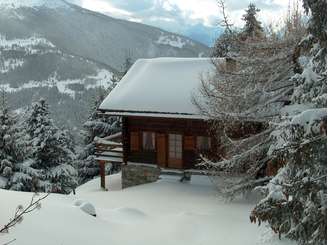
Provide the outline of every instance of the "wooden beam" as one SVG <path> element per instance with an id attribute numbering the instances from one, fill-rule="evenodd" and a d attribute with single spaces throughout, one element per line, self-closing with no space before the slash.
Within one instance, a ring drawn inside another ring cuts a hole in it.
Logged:
<path id="1" fill-rule="evenodd" d="M 122 141 L 123 147 L 122 145 L 123 151 L 123 163 L 126 164 L 127 164 L 128 159 L 128 155 L 130 147 L 130 138 L 128 130 L 128 118 L 126 117 L 122 117 Z"/>
<path id="2" fill-rule="evenodd" d="M 105 161 L 99 161 L 100 168 L 100 172 L 101 186 L 102 188 L 106 189 L 105 184 Z"/>

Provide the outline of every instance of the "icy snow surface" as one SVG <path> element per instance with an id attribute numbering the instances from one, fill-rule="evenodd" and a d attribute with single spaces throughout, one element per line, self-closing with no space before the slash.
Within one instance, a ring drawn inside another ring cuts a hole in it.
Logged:
<path id="1" fill-rule="evenodd" d="M 192 102 L 192 96 L 199 96 L 199 87 L 201 83 L 201 76 L 207 76 L 214 71 L 214 66 L 209 58 L 157 58 L 155 59 L 142 59 L 138 60 L 115 88 L 104 101 L 100 106 L 100 109 L 116 111 L 150 112 L 164 113 L 170 113 L 199 115 L 198 109 Z"/>
<path id="2" fill-rule="evenodd" d="M 202 244 L 211 245 L 288 245 L 295 244 L 283 239 L 279 241 L 278 237 L 264 226 L 259 227 L 249 222 L 249 212 L 254 205 L 240 202 L 228 203 L 222 202 L 206 176 L 193 176 L 190 183 L 181 183 L 177 177 L 164 177 L 156 183 L 148 184 L 121 190 L 120 175 L 114 175 L 106 178 L 109 191 L 107 192 L 100 189 L 100 179 L 95 179 L 78 188 L 76 195 L 67 195 L 51 194 L 47 199 L 43 201 L 41 210 L 33 212 L 25 217 L 22 223 L 15 227 L 7 234 L 0 236 L 0 245 L 15 238 L 14 245 L 92 245 L 168 245 L 198 245 Z M 33 194 L 29 193 L 0 190 L 1 203 L 0 214 L 0 220 L 1 224 L 9 219 L 14 212 L 17 205 L 28 203 Z M 85 201 L 79 201 L 73 205 L 77 200 L 84 200 L 94 204 L 97 209 L 97 217 L 93 217 L 82 212 L 76 205 Z"/>

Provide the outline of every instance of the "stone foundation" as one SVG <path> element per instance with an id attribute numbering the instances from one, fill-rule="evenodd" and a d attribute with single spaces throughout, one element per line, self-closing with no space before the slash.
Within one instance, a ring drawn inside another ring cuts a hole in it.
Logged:
<path id="1" fill-rule="evenodd" d="M 123 189 L 128 187 L 135 186 L 148 183 L 156 182 L 159 178 L 161 170 L 156 166 L 147 165 L 143 164 L 134 164 L 130 163 L 122 166 L 122 187 Z"/>

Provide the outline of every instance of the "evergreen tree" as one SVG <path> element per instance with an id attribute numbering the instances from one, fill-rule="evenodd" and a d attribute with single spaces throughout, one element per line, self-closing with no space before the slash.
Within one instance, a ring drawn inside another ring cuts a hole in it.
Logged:
<path id="1" fill-rule="evenodd" d="M 321 46 L 324 47 L 327 40 L 327 1 L 325 0 L 303 0 L 303 5 L 305 10 L 307 14 L 311 14 L 311 17 L 309 23 L 309 30 L 311 34 L 315 37 L 321 42 Z"/>
<path id="2" fill-rule="evenodd" d="M 260 10 L 256 8 L 256 6 L 252 3 L 250 3 L 246 12 L 243 16 L 242 20 L 246 22 L 245 23 L 242 34 L 242 37 L 244 40 L 249 38 L 254 39 L 262 39 L 264 36 L 263 27 L 262 29 L 261 22 L 258 21 L 256 17 L 257 14 Z"/>
<path id="3" fill-rule="evenodd" d="M 33 104 L 26 113 L 26 117 L 22 125 L 25 129 L 25 139 L 27 142 L 27 153 L 26 160 L 19 164 L 20 172 L 13 176 L 13 189 L 29 191 L 39 191 L 63 193 L 68 193 L 77 186 L 76 177 L 77 173 L 72 164 L 75 158 L 74 151 L 73 142 L 68 132 L 55 126 L 49 114 L 48 106 L 45 100 L 41 99 L 40 101 Z"/>
<path id="4" fill-rule="evenodd" d="M 17 131 L 15 127 L 16 120 L 15 116 L 11 113 L 7 104 L 6 95 L 5 91 L 1 89 L 0 118 L 0 188 L 10 188 L 10 180 L 14 173 L 16 163 L 21 159 L 22 155 L 22 149 L 19 145 L 17 135 Z"/>
<path id="5" fill-rule="evenodd" d="M 229 197 L 233 198 L 255 189 L 263 194 L 263 198 L 254 208 L 250 217 L 251 221 L 260 224 L 266 221 L 279 236 L 285 236 L 304 245 L 326 245 L 327 213 L 327 157 L 326 153 L 327 141 L 327 117 L 326 18 L 326 1 L 304 0 L 305 10 L 311 14 L 308 32 L 304 31 L 302 24 L 297 23 L 281 38 L 257 38 L 255 29 L 246 24 L 242 33 L 245 38 L 238 40 L 239 49 L 238 56 L 234 58 L 236 64 L 233 69 L 219 63 L 217 65 L 217 74 L 207 81 L 203 81 L 202 92 L 207 102 L 198 104 L 205 115 L 213 119 L 214 127 L 218 125 L 219 136 L 225 139 L 220 142 L 225 147 L 221 161 L 213 162 L 205 159 L 204 164 L 220 172 L 220 181 L 222 181 L 222 170 L 242 174 L 237 182 L 231 183 L 220 190 Z M 247 121 L 266 122 L 265 131 L 239 139 L 230 137 L 228 125 L 234 121 L 243 122 Z M 256 14 L 255 8 L 251 7 L 252 16 Z"/>
<path id="6" fill-rule="evenodd" d="M 296 56 L 300 60 L 300 53 L 307 62 L 300 62 L 300 71 L 292 77 L 294 88 L 291 98 L 292 106 L 305 106 L 306 110 L 293 112 L 278 125 L 280 125 L 273 133 L 273 141 L 268 154 L 272 159 L 280 159 L 284 164 L 277 174 L 264 189 L 266 196 L 254 209 L 251 216 L 253 222 L 268 222 L 274 231 L 300 243 L 308 245 L 312 244 L 323 245 L 327 243 L 327 158 L 326 150 L 327 146 L 327 98 L 326 94 L 327 88 L 326 53 L 326 1 L 318 1 L 304 0 L 304 6 L 311 15 L 309 26 L 309 34 L 298 44 Z"/>

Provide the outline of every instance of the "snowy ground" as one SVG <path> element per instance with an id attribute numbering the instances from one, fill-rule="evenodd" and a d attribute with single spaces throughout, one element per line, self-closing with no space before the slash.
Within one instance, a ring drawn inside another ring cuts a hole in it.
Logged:
<path id="1" fill-rule="evenodd" d="M 237 203 L 225 203 L 217 196 L 215 191 L 206 177 L 192 177 L 191 183 L 180 183 L 176 177 L 163 177 L 159 182 L 121 190 L 120 185 L 120 175 L 115 175 L 107 178 L 108 192 L 100 190 L 98 178 L 78 188 L 76 195 L 69 196 L 52 194 L 42 202 L 42 209 L 26 216 L 22 223 L 18 225 L 7 234 L 0 236 L 0 245 L 15 238 L 14 245 L 96 245 L 100 244 L 113 245 L 141 245 L 174 244 L 181 245 L 185 244 L 192 245 L 196 244 L 217 245 L 255 245 L 259 244 L 282 245 L 294 244 L 287 241 L 281 241 L 266 228 L 250 224 L 248 216 L 253 204 Z M 1 203 L 0 214 L 0 224 L 5 223 L 11 216 L 18 204 L 27 204 L 33 194 L 0 190 Z M 78 200 L 88 201 L 96 207 L 97 217 L 90 216 L 73 204 Z"/>

